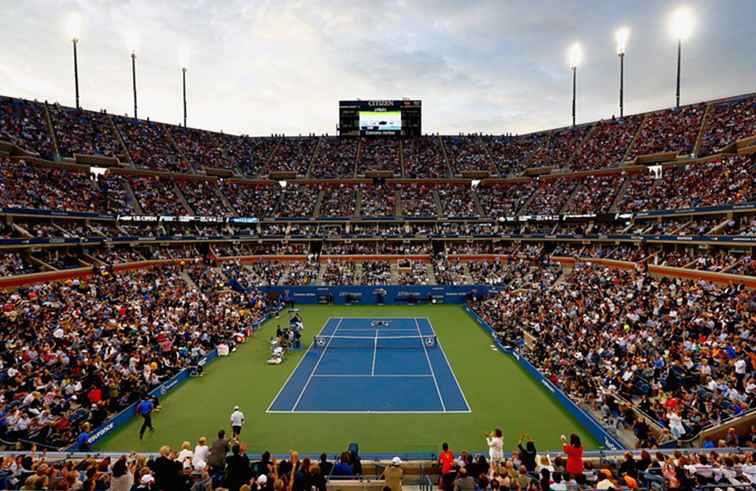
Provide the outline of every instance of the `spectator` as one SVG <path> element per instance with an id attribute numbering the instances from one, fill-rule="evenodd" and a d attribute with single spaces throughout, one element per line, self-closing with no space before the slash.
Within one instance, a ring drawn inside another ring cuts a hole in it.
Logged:
<path id="1" fill-rule="evenodd" d="M 210 448 L 207 460 L 208 464 L 213 471 L 222 473 L 225 467 L 226 455 L 230 449 L 228 440 L 226 439 L 224 430 L 220 430 L 218 433 L 218 437 L 213 443 Z"/>
<path id="2" fill-rule="evenodd" d="M 570 437 L 569 443 L 567 443 L 567 438 L 563 435 L 560 437 L 563 443 L 563 450 L 567 457 L 566 471 L 573 477 L 583 474 L 583 451 L 580 439 L 578 435 L 573 433 Z"/>
<path id="3" fill-rule="evenodd" d="M 231 491 L 239 491 L 242 485 L 248 483 L 251 477 L 250 464 L 249 460 L 245 453 L 241 453 L 241 446 L 236 442 L 231 449 L 232 454 L 226 458 L 226 472 L 224 481 L 224 485 Z"/>
<path id="4" fill-rule="evenodd" d="M 403 471 L 401 467 L 402 462 L 399 457 L 394 457 L 391 462 L 391 465 L 386 468 L 382 474 L 381 478 L 385 479 L 388 486 L 392 491 L 401 491 L 402 487 L 402 483 Z"/>
<path id="5" fill-rule="evenodd" d="M 334 467 L 331 476 L 353 476 L 354 472 L 352 467 L 350 464 L 350 458 L 348 452 L 342 452 L 340 456 L 339 461 Z"/>

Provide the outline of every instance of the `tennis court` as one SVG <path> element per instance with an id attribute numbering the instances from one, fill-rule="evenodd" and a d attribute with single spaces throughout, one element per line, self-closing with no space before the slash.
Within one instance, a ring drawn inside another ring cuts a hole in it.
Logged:
<path id="1" fill-rule="evenodd" d="M 338 317 L 328 319 L 294 370 L 276 395 L 266 412 L 273 413 L 467 413 L 471 410 L 428 318 L 354 318 Z"/>

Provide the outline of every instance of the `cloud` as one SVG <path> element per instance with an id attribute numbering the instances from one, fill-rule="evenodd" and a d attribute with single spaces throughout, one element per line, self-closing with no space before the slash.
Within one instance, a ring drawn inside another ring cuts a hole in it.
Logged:
<path id="1" fill-rule="evenodd" d="M 424 129 L 429 132 L 524 132 L 570 124 L 571 80 L 564 53 L 568 44 L 579 39 L 585 50 L 585 63 L 578 68 L 578 121 L 606 118 L 617 112 L 618 64 L 612 41 L 615 27 L 626 24 L 633 30 L 626 59 L 626 112 L 641 112 L 673 104 L 675 44 L 667 32 L 667 17 L 674 5 L 660 0 L 603 2 L 588 0 L 525 2 L 429 0 L 315 1 L 230 0 L 226 1 L 69 0 L 53 3 L 41 0 L 9 0 L 3 5 L 9 21 L 0 33 L 6 51 L 0 66 L 0 92 L 7 95 L 50 100 L 73 106 L 72 48 L 62 28 L 66 12 L 79 11 L 83 19 L 79 55 L 83 107 L 121 113 L 132 111 L 129 44 L 138 44 L 138 79 L 140 116 L 176 124 L 181 119 L 180 66 L 188 64 L 189 123 L 195 127 L 249 134 L 335 132 L 338 99 L 412 97 L 424 100 Z M 751 48 L 756 30 L 751 20 L 756 14 L 756 3 L 731 0 L 715 2 L 688 1 L 699 18 L 695 32 L 683 48 L 683 99 L 688 102 L 754 91 L 756 60 Z"/>

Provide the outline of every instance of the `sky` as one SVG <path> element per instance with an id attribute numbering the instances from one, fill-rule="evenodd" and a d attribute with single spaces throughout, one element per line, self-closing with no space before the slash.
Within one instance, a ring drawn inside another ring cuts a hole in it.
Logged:
<path id="1" fill-rule="evenodd" d="M 577 71 L 577 124 L 618 115 L 619 64 L 614 42 L 614 30 L 625 25 L 631 30 L 625 58 L 625 115 L 674 106 L 676 41 L 670 32 L 670 14 L 678 7 L 687 6 L 696 17 L 692 35 L 682 45 L 682 104 L 756 91 L 756 0 L 677 1 L 635 0 L 488 1 L 462 0 L 276 1 L 260 0 L 3 0 L 3 22 L 0 31 L 0 94 L 75 106 L 70 24 L 73 15 L 81 18 L 78 49 L 81 102 L 83 108 L 120 114 L 133 113 L 130 54 L 136 52 L 139 117 L 176 124 L 182 120 L 181 67 L 187 66 L 188 125 L 192 127 L 249 135 L 336 133 L 339 99 L 422 99 L 424 132 L 455 133 L 523 133 L 571 124 L 571 77 L 566 51 L 573 42 L 580 42 L 585 56 Z"/>

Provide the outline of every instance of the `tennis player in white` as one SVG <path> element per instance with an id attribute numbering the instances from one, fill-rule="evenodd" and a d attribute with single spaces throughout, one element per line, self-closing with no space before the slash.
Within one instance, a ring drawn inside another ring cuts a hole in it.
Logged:
<path id="1" fill-rule="evenodd" d="M 231 422 L 233 438 L 235 439 L 239 437 L 241 430 L 243 423 L 244 425 L 245 419 L 244 414 L 240 411 L 239 406 L 235 406 L 233 411 L 230 416 L 230 422 Z"/>

